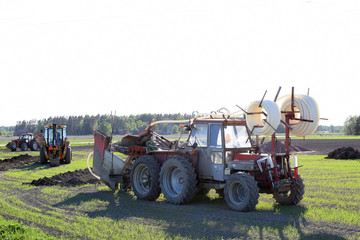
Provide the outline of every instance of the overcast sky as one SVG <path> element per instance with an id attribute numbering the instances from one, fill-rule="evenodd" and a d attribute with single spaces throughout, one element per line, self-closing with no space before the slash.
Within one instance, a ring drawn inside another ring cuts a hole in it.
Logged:
<path id="1" fill-rule="evenodd" d="M 226 106 L 231 112 L 237 110 L 236 104 L 245 107 L 252 101 L 261 99 L 266 89 L 268 99 L 273 99 L 279 86 L 283 87 L 280 95 L 289 94 L 293 85 L 296 93 L 306 94 L 310 87 L 310 94 L 318 103 L 321 117 L 330 119 L 319 123 L 323 125 L 342 125 L 349 115 L 360 115 L 360 0 L 335 0 L 237 1 L 169 1 L 134 1 L 73 1 L 27 1 L 5 0 L 0 2 L 0 79 L 1 83 L 0 100 L 1 107 L 0 126 L 15 125 L 18 120 L 40 119 L 55 116 L 107 114 L 114 110 L 118 116 L 145 113 L 174 113 L 209 112 Z"/>

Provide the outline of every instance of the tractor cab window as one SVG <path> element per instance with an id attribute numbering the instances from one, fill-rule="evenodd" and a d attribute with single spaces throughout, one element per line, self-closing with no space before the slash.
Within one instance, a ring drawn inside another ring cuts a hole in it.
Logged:
<path id="1" fill-rule="evenodd" d="M 221 128 L 221 124 L 211 124 L 210 127 L 210 147 L 217 148 L 221 148 L 222 146 L 222 139 Z"/>
<path id="2" fill-rule="evenodd" d="M 207 145 L 208 128 L 208 124 L 197 124 L 192 128 L 191 133 L 189 140 L 189 146 L 191 146 L 195 143 L 199 144 L 198 145 L 198 147 L 206 147 Z"/>
<path id="3" fill-rule="evenodd" d="M 53 132 L 52 129 L 46 128 L 45 127 L 45 131 L 44 136 L 48 144 L 49 145 L 54 146 L 53 136 Z"/>
<path id="4" fill-rule="evenodd" d="M 67 136 L 66 135 L 66 129 L 65 126 L 62 130 L 63 138 L 64 140 Z"/>
<path id="5" fill-rule="evenodd" d="M 56 131 L 56 141 L 58 145 L 62 145 L 63 141 L 63 129 L 61 128 L 57 128 Z"/>
<path id="6" fill-rule="evenodd" d="M 230 125 L 224 127 L 225 141 L 225 147 L 228 148 L 246 148 L 251 147 L 250 139 L 249 141 L 248 138 L 248 133 L 245 126 L 240 126 Z"/>

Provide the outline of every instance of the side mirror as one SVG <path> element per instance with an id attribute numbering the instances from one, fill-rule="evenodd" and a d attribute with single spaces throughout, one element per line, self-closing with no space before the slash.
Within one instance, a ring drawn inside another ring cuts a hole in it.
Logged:
<path id="1" fill-rule="evenodd" d="M 193 149 L 195 149 L 198 145 L 199 144 L 195 142 L 192 146 Z"/>
<path id="2" fill-rule="evenodd" d="M 190 125 L 181 125 L 181 128 L 185 128 L 186 131 L 190 131 L 191 129 Z"/>

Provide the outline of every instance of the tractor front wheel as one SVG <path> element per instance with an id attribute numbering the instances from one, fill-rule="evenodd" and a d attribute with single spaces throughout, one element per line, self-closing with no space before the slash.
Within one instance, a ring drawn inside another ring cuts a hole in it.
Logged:
<path id="1" fill-rule="evenodd" d="M 231 175 L 228 180 L 225 187 L 224 193 L 226 202 L 230 209 L 237 211 L 245 212 L 250 211 L 254 209 L 258 202 L 259 194 L 259 190 L 257 186 L 257 183 L 253 177 L 246 173 L 238 172 Z"/>
<path id="2" fill-rule="evenodd" d="M 298 178 L 296 181 L 296 182 L 292 188 L 288 191 L 281 191 L 283 192 L 275 191 L 273 194 L 274 199 L 275 197 L 276 202 L 280 204 L 281 205 L 295 205 L 299 204 L 303 197 L 305 190 L 305 186 L 301 177 L 299 175 Z"/>
<path id="3" fill-rule="evenodd" d="M 160 185 L 165 198 L 167 199 L 167 201 L 173 204 L 185 204 L 190 202 L 196 194 L 197 190 L 196 183 L 197 185 L 196 175 L 195 171 L 190 162 L 186 158 L 178 156 L 168 158 L 161 168 L 160 177 Z"/>
<path id="4" fill-rule="evenodd" d="M 17 150 L 17 147 L 16 143 L 10 143 L 10 149 L 13 153 L 14 152 Z"/>
<path id="5" fill-rule="evenodd" d="M 159 197 L 161 190 L 160 191 L 159 180 L 160 165 L 153 157 L 149 155 L 143 155 L 136 160 L 132 167 L 130 175 L 132 189 L 133 189 L 134 193 L 137 197 L 139 199 L 154 201 Z"/>

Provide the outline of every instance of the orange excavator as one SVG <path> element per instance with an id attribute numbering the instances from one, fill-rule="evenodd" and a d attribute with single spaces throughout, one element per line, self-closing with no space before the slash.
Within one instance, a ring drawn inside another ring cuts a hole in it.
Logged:
<path id="1" fill-rule="evenodd" d="M 67 139 L 66 134 L 66 126 L 64 125 L 53 124 L 45 126 L 44 137 L 40 144 L 40 160 L 41 164 L 45 164 L 50 161 L 50 166 L 54 167 L 55 166 L 59 166 L 61 162 L 67 164 L 71 163 L 72 157 L 72 153 L 70 143 Z"/>

